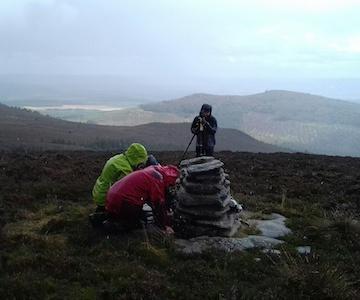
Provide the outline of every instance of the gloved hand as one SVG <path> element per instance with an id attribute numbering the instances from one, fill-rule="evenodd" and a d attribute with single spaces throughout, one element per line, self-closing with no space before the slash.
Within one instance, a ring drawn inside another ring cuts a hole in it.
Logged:
<path id="1" fill-rule="evenodd" d="M 196 128 L 200 128 L 200 127 L 202 124 L 202 118 L 201 117 L 197 117 L 197 119 L 195 125 Z"/>
<path id="2" fill-rule="evenodd" d="M 174 231 L 171 227 L 167 226 L 166 225 L 164 232 L 166 235 L 173 235 L 174 233 Z"/>
<path id="3" fill-rule="evenodd" d="M 141 221 L 145 226 L 147 226 L 154 223 L 154 218 L 152 208 L 146 203 L 145 203 L 142 208 Z"/>

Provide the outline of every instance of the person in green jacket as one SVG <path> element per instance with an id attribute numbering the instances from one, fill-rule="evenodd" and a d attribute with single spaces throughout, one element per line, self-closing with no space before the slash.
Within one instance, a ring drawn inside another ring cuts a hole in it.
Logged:
<path id="1" fill-rule="evenodd" d="M 148 159 L 147 151 L 144 146 L 138 143 L 132 143 L 129 147 L 123 154 L 119 154 L 112 157 L 107 161 L 100 175 L 97 179 L 92 191 L 93 200 L 97 206 L 96 212 L 100 212 L 105 210 L 105 203 L 106 195 L 109 189 L 114 183 L 132 172 L 140 167 L 145 165 Z"/>

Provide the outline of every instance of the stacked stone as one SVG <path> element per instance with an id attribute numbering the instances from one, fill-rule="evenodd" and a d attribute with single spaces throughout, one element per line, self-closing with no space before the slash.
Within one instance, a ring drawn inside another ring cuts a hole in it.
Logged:
<path id="1" fill-rule="evenodd" d="M 186 238 L 204 235 L 211 236 L 231 236 L 236 233 L 240 226 L 240 219 L 238 207 L 235 202 L 230 193 L 230 183 L 228 174 L 224 172 L 222 162 L 212 157 L 201 157 L 182 161 L 180 165 L 181 171 L 180 183 L 176 195 L 177 203 L 177 207 L 175 211 L 175 230 L 178 235 Z"/>

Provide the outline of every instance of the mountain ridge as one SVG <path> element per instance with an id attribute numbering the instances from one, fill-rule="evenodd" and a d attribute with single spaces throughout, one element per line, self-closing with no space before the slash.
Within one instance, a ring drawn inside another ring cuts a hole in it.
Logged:
<path id="1" fill-rule="evenodd" d="M 0 149 L 28 148 L 45 150 L 50 149 L 57 149 L 82 150 L 86 149 L 101 150 L 124 149 L 131 143 L 136 141 L 142 143 L 152 150 L 184 150 L 191 138 L 190 123 L 174 123 L 170 124 L 158 123 L 154 123 L 129 127 L 125 126 L 108 126 L 71 122 L 53 118 L 48 116 L 44 116 L 39 113 L 31 111 L 25 109 L 13 108 L 0 104 Z M 257 141 L 246 134 L 234 129 L 220 128 L 217 137 L 218 143 L 215 150 L 223 150 L 257 152 L 284 152 L 289 150 Z"/>
<path id="2" fill-rule="evenodd" d="M 210 103 L 213 107 L 213 112 L 221 126 L 240 130 L 261 141 L 302 152 L 308 152 L 320 154 L 360 156 L 360 104 L 304 93 L 279 90 L 272 90 L 261 93 L 243 96 L 231 95 L 217 95 L 198 93 L 172 100 L 167 100 L 155 103 L 140 105 L 143 110 L 161 113 L 173 113 L 185 118 L 198 114 L 202 103 Z"/>

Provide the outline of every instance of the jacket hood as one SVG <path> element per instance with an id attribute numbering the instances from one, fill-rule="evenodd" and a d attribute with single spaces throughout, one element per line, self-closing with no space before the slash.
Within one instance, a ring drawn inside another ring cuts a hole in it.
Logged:
<path id="1" fill-rule="evenodd" d="M 180 175 L 180 171 L 177 167 L 173 165 L 170 165 L 164 166 L 157 165 L 153 167 L 163 175 L 163 179 L 166 187 L 168 187 L 174 185 L 175 185 L 177 179 Z"/>
<path id="2" fill-rule="evenodd" d="M 140 164 L 145 164 L 145 163 L 147 160 L 147 151 L 144 146 L 138 143 L 134 143 L 132 144 L 131 144 L 127 150 L 126 149 L 125 155 L 129 162 L 131 166 L 131 167 L 135 168 L 136 167 Z"/>
<path id="3" fill-rule="evenodd" d="M 203 104 L 200 111 L 199 115 L 201 115 L 201 113 L 205 111 L 209 111 L 211 116 L 212 111 L 212 106 L 208 104 Z"/>

